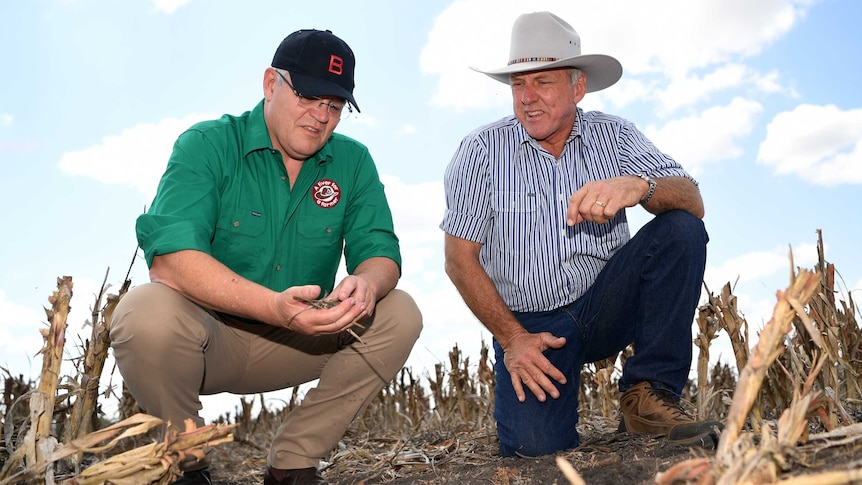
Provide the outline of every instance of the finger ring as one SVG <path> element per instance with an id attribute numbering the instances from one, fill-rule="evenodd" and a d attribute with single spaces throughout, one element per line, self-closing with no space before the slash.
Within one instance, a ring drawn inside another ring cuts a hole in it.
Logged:
<path id="1" fill-rule="evenodd" d="M 597 200 L 595 203 L 596 205 L 600 205 L 599 206 L 604 208 L 605 207 L 605 203 L 601 202 Z"/>

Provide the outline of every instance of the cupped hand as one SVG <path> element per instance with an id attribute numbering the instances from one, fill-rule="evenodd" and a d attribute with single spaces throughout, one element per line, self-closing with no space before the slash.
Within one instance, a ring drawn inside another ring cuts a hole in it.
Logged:
<path id="1" fill-rule="evenodd" d="M 363 314 L 364 306 L 357 303 L 356 299 L 352 297 L 344 298 L 330 308 L 317 308 L 301 300 L 314 300 L 320 296 L 320 287 L 316 285 L 294 286 L 276 294 L 274 305 L 278 316 L 274 323 L 278 325 L 300 333 L 313 336 L 338 333 L 350 327 Z"/>
<path id="2" fill-rule="evenodd" d="M 344 301 L 352 298 L 357 306 L 362 307 L 362 312 L 358 318 L 364 318 L 373 314 L 377 299 L 376 291 L 372 285 L 362 277 L 354 275 L 349 275 L 342 280 L 334 289 L 327 299 L 334 299 L 340 301 Z"/>
<path id="3" fill-rule="evenodd" d="M 559 391 L 553 381 L 563 384 L 567 382 L 565 375 L 548 360 L 543 353 L 547 349 L 560 349 L 567 343 L 564 337 L 556 337 L 548 331 L 536 334 L 525 334 L 519 335 L 509 340 L 504 347 L 504 363 L 510 374 L 514 390 L 519 401 L 524 402 L 526 398 L 524 385 L 534 394 L 539 401 L 544 402 L 549 394 L 554 399 L 559 398 Z"/>

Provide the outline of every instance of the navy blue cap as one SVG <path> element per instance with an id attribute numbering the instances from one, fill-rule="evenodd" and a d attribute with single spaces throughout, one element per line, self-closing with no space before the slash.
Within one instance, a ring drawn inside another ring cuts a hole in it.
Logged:
<path id="1" fill-rule="evenodd" d="M 334 96 L 347 100 L 358 112 L 359 109 L 353 96 L 355 60 L 353 52 L 345 42 L 327 30 L 304 29 L 292 33 L 281 42 L 273 58 L 272 67 L 283 69 L 290 72 L 293 85 L 298 92 L 306 96 Z"/>

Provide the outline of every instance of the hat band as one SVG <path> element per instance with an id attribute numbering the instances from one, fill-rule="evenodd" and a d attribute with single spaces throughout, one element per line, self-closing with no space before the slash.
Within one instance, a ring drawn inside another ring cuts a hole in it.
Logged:
<path id="1" fill-rule="evenodd" d="M 519 63 L 528 62 L 554 62 L 560 59 L 559 58 L 553 57 L 531 57 L 527 58 L 521 58 L 512 60 L 508 62 L 508 65 L 511 65 Z"/>

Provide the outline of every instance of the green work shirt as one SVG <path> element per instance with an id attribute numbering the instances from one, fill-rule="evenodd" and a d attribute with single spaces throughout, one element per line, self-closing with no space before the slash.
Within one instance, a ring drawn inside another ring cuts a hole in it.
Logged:
<path id="1" fill-rule="evenodd" d="M 151 208 L 137 219 L 136 228 L 138 242 L 150 267 L 154 256 L 190 249 L 201 251 L 211 255 L 240 275 L 276 291 L 299 285 L 316 284 L 326 293 L 333 289 L 337 270 L 343 251 L 348 273 L 352 274 L 359 263 L 373 257 L 386 257 L 401 265 L 398 239 L 394 233 L 391 213 L 374 163 L 366 147 L 351 138 L 335 133 L 318 153 L 304 162 L 292 189 L 280 153 L 273 148 L 264 119 L 262 101 L 252 111 L 196 124 L 178 137 Z"/>

